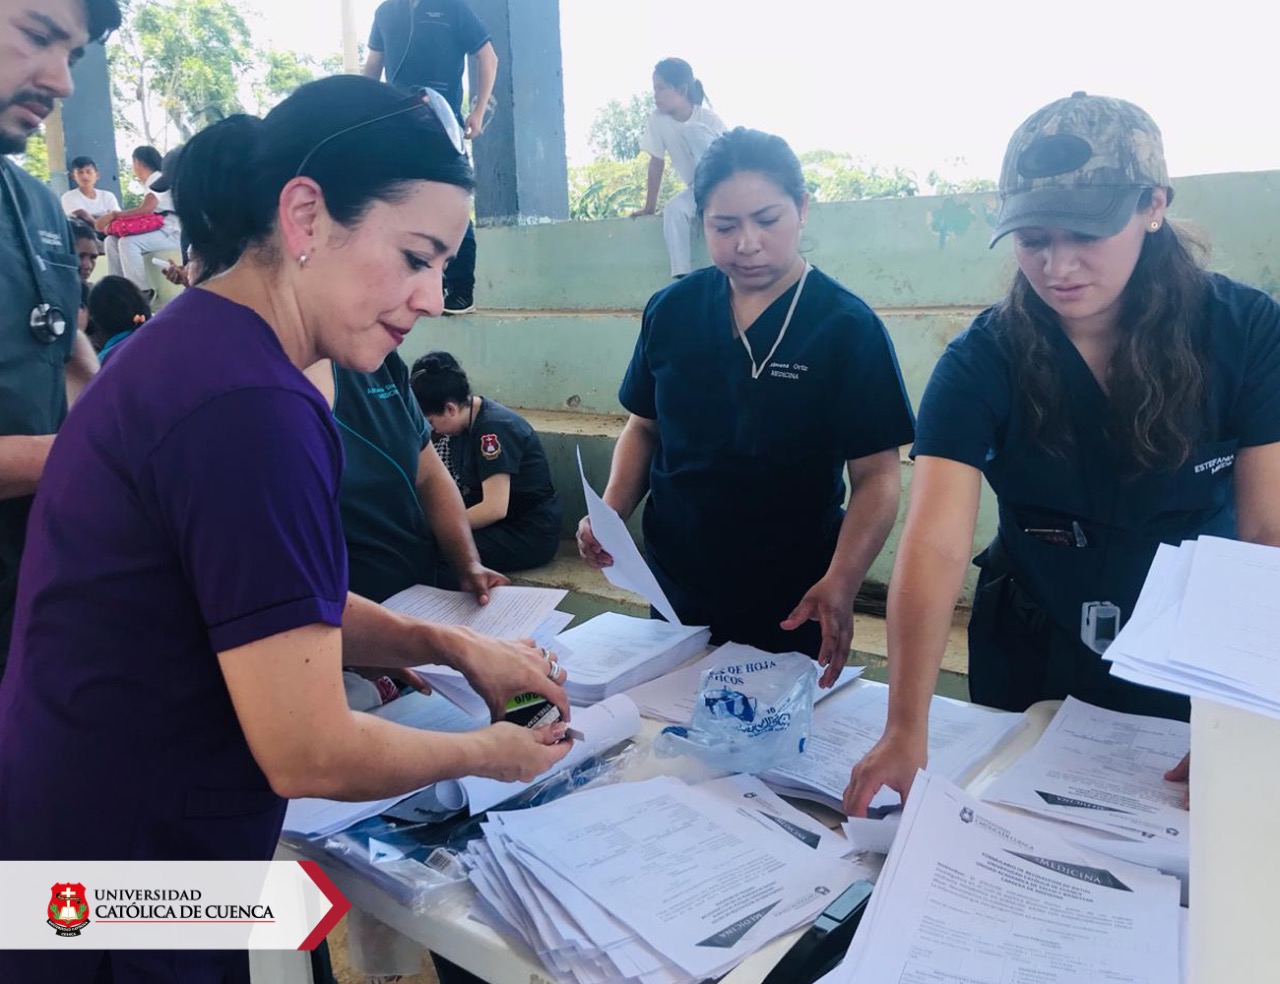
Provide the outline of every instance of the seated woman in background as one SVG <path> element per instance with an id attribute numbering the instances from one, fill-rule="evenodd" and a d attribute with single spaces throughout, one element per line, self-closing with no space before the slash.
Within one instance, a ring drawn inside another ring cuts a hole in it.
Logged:
<path id="1" fill-rule="evenodd" d="M 127 278 L 108 275 L 91 288 L 88 301 L 88 321 L 87 334 L 103 365 L 124 341 L 152 316 L 151 308 L 141 291 Z"/>
<path id="2" fill-rule="evenodd" d="M 106 212 L 95 221 L 96 229 L 107 234 L 106 251 L 110 274 L 127 276 L 142 291 L 149 291 L 144 258 L 146 254 L 180 249 L 180 232 L 168 184 L 161 170 L 163 158 L 154 147 L 144 145 L 134 149 L 132 160 L 134 173 L 147 189 L 142 202 L 134 208 Z M 124 229 L 119 220 L 136 220 L 151 214 L 158 217 L 155 228 L 119 236 Z"/>
<path id="3" fill-rule="evenodd" d="M 461 491 L 482 563 L 505 574 L 540 566 L 554 558 L 560 537 L 561 506 L 553 484 L 545 452 L 534 429 L 522 416 L 492 400 L 472 394 L 467 376 L 455 358 L 447 352 L 431 352 L 416 361 L 410 378 L 415 396 L 432 429 L 436 449 Z M 448 587 L 449 571 L 440 571 L 439 586 Z"/>

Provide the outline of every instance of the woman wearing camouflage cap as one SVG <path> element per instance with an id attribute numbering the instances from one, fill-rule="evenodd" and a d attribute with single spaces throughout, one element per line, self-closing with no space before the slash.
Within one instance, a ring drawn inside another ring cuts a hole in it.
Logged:
<path id="1" fill-rule="evenodd" d="M 1112 677 L 1100 655 L 1131 612 L 1158 544 L 1209 534 L 1280 545 L 1280 316 L 1280 307 L 1268 294 L 1200 269 L 1187 236 L 1165 219 L 1172 196 L 1158 127 L 1142 109 L 1121 100 L 1077 93 L 1039 110 L 1019 127 L 1008 146 L 1000 182 L 1001 205 L 992 244 L 1011 233 L 1018 269 L 1008 295 L 953 341 L 936 366 L 920 407 L 911 500 L 889 594 L 890 715 L 882 740 L 853 770 L 843 806 L 859 816 L 882 784 L 905 793 L 926 756 L 928 706 L 974 535 L 982 477 L 997 492 L 999 534 L 975 562 L 982 568 L 969 629 L 971 698 L 979 703 L 1020 711 L 1037 701 L 1068 696 L 1126 712 L 1187 719 L 1188 700 Z"/>

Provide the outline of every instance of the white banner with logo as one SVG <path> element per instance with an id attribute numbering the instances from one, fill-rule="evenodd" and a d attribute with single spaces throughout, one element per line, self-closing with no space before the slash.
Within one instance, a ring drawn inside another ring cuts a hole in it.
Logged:
<path id="1" fill-rule="evenodd" d="M 0 949 L 164 949 L 313 950 L 351 906 L 314 861 L 120 862 L 88 861 L 24 861 L 0 863 Z"/>

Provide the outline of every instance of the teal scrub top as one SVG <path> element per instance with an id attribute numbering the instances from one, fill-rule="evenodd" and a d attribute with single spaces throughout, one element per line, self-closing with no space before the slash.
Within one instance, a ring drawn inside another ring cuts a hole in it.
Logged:
<path id="1" fill-rule="evenodd" d="M 409 386 L 409 369 L 398 355 L 393 352 L 375 373 L 362 373 L 334 366 L 335 397 L 333 411 L 344 446 L 346 465 L 340 488 L 339 504 L 348 553 L 350 591 L 379 602 L 414 584 L 434 585 L 437 550 L 417 495 L 416 479 L 420 454 L 430 440 L 430 429 Z"/>

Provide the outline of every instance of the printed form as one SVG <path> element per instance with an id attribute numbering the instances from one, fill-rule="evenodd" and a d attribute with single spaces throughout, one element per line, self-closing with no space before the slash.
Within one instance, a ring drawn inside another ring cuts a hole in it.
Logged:
<path id="1" fill-rule="evenodd" d="M 843 963 L 823 983 L 966 984 L 1075 984 L 1106 981 L 1110 984 L 1169 984 L 1178 980 L 1180 911 L 1177 879 L 1077 848 L 1060 839 L 1049 824 L 978 802 L 945 780 L 921 772 L 916 778 L 896 839 L 866 913 Z"/>
<path id="2" fill-rule="evenodd" d="M 1181 807 L 1187 785 L 1165 781 L 1162 775 L 1180 761 L 1190 748 L 1190 725 L 1183 722 L 1111 711 L 1068 697 L 1038 742 L 982 794 L 984 799 L 1030 812 L 1139 839 L 1150 838 L 1187 845 L 1189 838 L 1189 812 Z"/>

